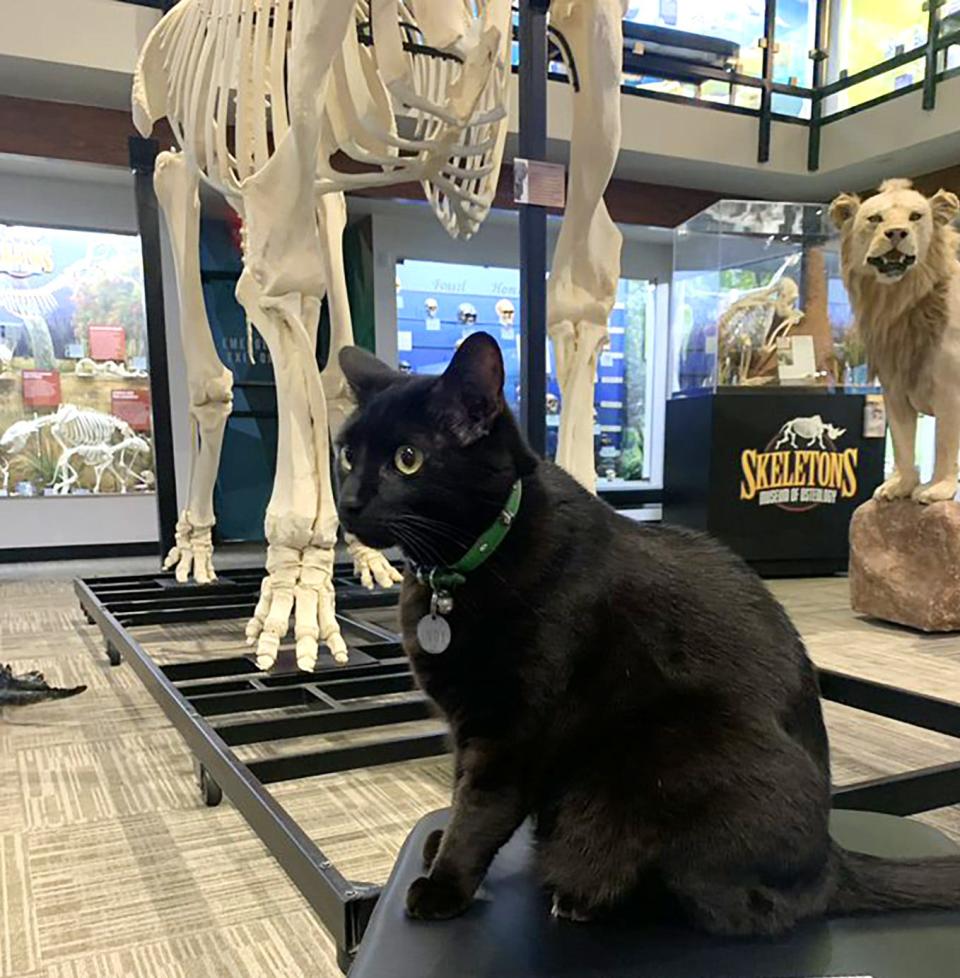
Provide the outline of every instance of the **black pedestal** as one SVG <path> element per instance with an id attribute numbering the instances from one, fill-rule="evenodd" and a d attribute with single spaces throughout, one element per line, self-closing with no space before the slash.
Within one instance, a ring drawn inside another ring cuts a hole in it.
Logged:
<path id="1" fill-rule="evenodd" d="M 408 839 L 375 909 L 349 978 L 820 978 L 824 976 L 870 976 L 874 978 L 944 978 L 956 974 L 960 953 L 960 913 L 935 912 L 879 915 L 807 923 L 785 938 L 774 940 L 720 940 L 681 926 L 580 924 L 550 918 L 548 896 L 539 889 L 530 867 L 529 833 L 524 827 L 496 858 L 477 902 L 462 918 L 440 923 L 413 922 L 404 916 L 405 889 L 422 872 L 421 849 L 431 830 L 445 823 L 446 813 L 437 812 L 422 819 Z M 956 854 L 956 847 L 937 831 L 921 823 L 870 813 L 840 812 L 834 815 L 833 835 L 846 847 L 882 856 L 919 857 Z"/>
<path id="2" fill-rule="evenodd" d="M 667 403 L 664 480 L 664 521 L 705 530 L 724 542 L 762 573 L 773 576 L 831 574 L 846 569 L 848 559 L 848 528 L 854 509 L 869 498 L 883 476 L 884 438 L 863 436 L 865 394 L 831 394 L 822 390 L 780 390 L 740 390 L 672 399 Z"/>

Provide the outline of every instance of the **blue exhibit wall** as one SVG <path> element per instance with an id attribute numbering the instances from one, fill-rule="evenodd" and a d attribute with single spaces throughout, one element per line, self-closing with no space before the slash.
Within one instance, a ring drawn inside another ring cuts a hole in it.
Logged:
<path id="1" fill-rule="evenodd" d="M 218 540 L 259 541 L 264 539 L 263 521 L 274 479 L 277 443 L 277 407 L 274 374 L 269 351 L 261 336 L 253 329 L 249 342 L 245 314 L 233 295 L 242 266 L 237 224 L 224 216 L 221 207 L 205 210 L 201 225 L 201 270 L 206 310 L 219 356 L 234 375 L 234 407 L 226 429 L 214 499 Z M 344 251 L 349 299 L 357 342 L 373 350 L 372 234 L 369 219 L 352 223 L 344 234 Z M 322 311 L 317 355 L 320 366 L 324 362 L 329 342 L 329 321 L 325 303 Z"/>
<path id="2" fill-rule="evenodd" d="M 272 364 L 266 344 L 255 330 L 252 334 L 252 362 L 248 352 L 248 338 L 245 314 L 233 294 L 241 269 L 241 258 L 234 227 L 224 219 L 205 217 L 201 225 L 201 272 L 207 313 L 218 354 L 234 376 L 234 407 L 226 428 L 214 498 L 218 538 L 226 540 L 262 540 L 264 516 L 274 477 L 277 439 L 276 397 Z"/>
<path id="3" fill-rule="evenodd" d="M 473 331 L 484 330 L 497 339 L 504 357 L 506 399 L 515 412 L 519 408 L 520 337 L 522 317 L 519 296 L 519 273 L 517 269 L 405 259 L 397 265 L 397 356 L 400 369 L 420 374 L 437 374 L 444 370 L 460 342 Z M 610 345 L 601 355 L 596 386 L 594 446 L 598 474 L 601 478 L 635 480 L 644 478 L 644 411 L 647 388 L 648 345 L 645 330 L 650 304 L 650 283 L 623 279 L 620 284 L 615 305 L 609 321 Z M 548 394 L 546 406 L 548 427 L 547 454 L 552 457 L 556 450 L 561 400 L 549 342 L 547 352 Z M 512 307 L 514 316 L 503 315 Z"/>

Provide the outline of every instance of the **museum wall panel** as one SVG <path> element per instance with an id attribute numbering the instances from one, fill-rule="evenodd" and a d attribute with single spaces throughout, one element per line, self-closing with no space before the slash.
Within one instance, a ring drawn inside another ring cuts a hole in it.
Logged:
<path id="1" fill-rule="evenodd" d="M 131 234 L 137 230 L 131 177 L 126 171 L 72 164 L 5 159 L 0 167 L 0 224 L 60 227 Z M 93 494 L 0 499 L 0 518 L 3 526 L 0 549 L 10 549 L 105 544 L 149 543 L 157 539 L 156 502 L 152 492 L 131 492 L 97 496 Z M 136 379 L 129 379 L 122 386 L 136 386 Z"/>

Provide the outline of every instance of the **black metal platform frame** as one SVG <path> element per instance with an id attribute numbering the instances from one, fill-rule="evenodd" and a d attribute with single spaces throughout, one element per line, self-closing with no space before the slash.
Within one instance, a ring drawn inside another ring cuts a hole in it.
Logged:
<path id="1" fill-rule="evenodd" d="M 389 736 L 359 744 L 243 762 L 235 753 L 237 747 L 430 719 L 434 715 L 425 696 L 417 691 L 397 634 L 363 619 L 363 610 L 396 605 L 397 592 L 366 592 L 355 579 L 349 566 L 340 564 L 335 571 L 339 623 L 350 650 L 350 661 L 341 667 L 326 656 L 314 673 L 263 673 L 250 655 L 158 665 L 134 633 L 145 626 L 236 619 L 239 645 L 241 621 L 253 612 L 263 573 L 263 568 L 226 572 L 217 583 L 205 586 L 177 584 L 171 573 L 76 579 L 74 589 L 86 619 L 101 630 L 111 665 L 129 664 L 192 751 L 201 797 L 208 806 L 217 806 L 225 793 L 311 905 L 336 942 L 339 964 L 347 970 L 381 887 L 346 879 L 265 787 L 269 784 L 439 755 L 448 751 L 446 734 L 434 732 Z M 396 693 L 410 693 L 402 698 L 384 699 Z"/>
<path id="2" fill-rule="evenodd" d="M 241 746 L 428 719 L 432 715 L 427 699 L 418 692 L 396 633 L 363 619 L 364 610 L 396 604 L 396 593 L 363 591 L 346 565 L 337 565 L 336 580 L 340 624 L 347 639 L 358 638 L 369 644 L 351 646 L 351 661 L 346 666 L 326 665 L 314 673 L 264 674 L 248 656 L 158 665 L 133 633 L 142 626 L 224 619 L 243 619 L 252 612 L 263 570 L 248 569 L 225 573 L 223 581 L 210 586 L 178 585 L 169 573 L 75 580 L 75 590 L 87 620 L 101 628 L 111 665 L 128 662 L 193 752 L 201 795 L 206 805 L 218 805 L 225 793 L 311 905 L 336 942 L 339 964 L 347 971 L 380 892 L 379 885 L 347 880 L 267 789 L 269 784 L 444 754 L 447 750 L 446 735 L 432 732 L 394 736 L 350 746 L 243 762 L 233 749 Z M 960 704 L 833 671 L 819 671 L 823 699 L 960 739 Z M 835 788 L 834 807 L 909 815 L 960 803 L 960 760 L 952 763 Z M 379 697 L 406 692 L 410 696 L 385 702 Z"/>

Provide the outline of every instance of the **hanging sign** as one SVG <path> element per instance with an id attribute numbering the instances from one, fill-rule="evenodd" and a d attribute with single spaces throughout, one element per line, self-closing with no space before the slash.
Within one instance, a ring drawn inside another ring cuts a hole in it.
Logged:
<path id="1" fill-rule="evenodd" d="M 561 209 L 565 207 L 565 198 L 566 174 L 564 165 L 519 158 L 513 158 L 514 202 L 518 204 L 528 204 Z"/>

